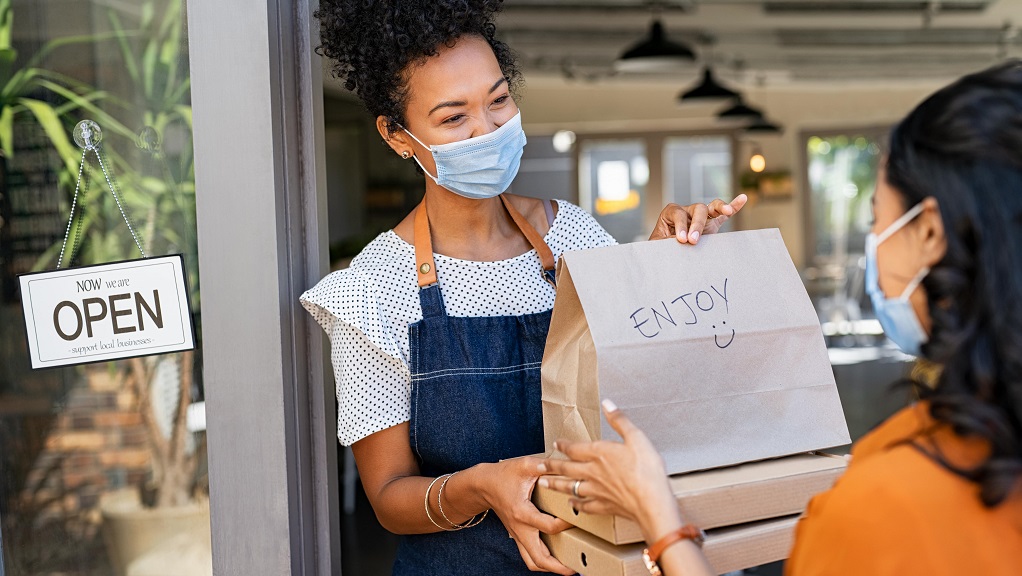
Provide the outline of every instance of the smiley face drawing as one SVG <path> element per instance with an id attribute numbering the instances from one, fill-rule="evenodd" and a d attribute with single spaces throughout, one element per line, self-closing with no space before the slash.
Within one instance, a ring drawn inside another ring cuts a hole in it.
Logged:
<path id="1" fill-rule="evenodd" d="M 730 337 L 723 337 L 728 338 L 725 344 L 721 344 L 722 336 L 718 334 L 715 334 L 714 339 L 715 343 L 718 348 L 723 349 L 727 348 L 734 340 L 736 332 L 732 328 Z M 726 329 L 726 321 L 722 321 L 722 329 Z M 716 325 L 714 324 L 712 329 L 716 330 Z"/>

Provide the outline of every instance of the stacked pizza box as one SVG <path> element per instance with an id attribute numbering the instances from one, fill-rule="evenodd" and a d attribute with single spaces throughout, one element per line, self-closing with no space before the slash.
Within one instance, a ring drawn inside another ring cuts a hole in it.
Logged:
<path id="1" fill-rule="evenodd" d="M 846 467 L 845 457 L 816 452 L 673 476 L 668 478 L 684 520 L 705 530 L 708 535 L 702 550 L 718 575 L 785 559 L 791 548 L 796 523 L 812 496 L 830 488 Z M 544 537 L 553 555 L 570 568 L 586 576 L 648 576 L 642 560 L 643 538 L 638 525 L 626 518 L 588 514 L 574 510 L 568 495 L 537 486 L 532 499 L 541 510 L 571 523 L 575 527 L 561 533 Z"/>

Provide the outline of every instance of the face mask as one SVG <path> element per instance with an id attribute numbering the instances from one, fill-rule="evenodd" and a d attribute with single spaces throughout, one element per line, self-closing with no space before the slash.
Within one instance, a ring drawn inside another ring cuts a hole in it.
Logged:
<path id="1" fill-rule="evenodd" d="M 415 160 L 428 176 L 441 186 L 466 198 L 475 199 L 492 198 L 506 191 L 518 172 L 526 138 L 521 123 L 520 110 L 514 117 L 494 131 L 484 135 L 444 145 L 427 146 L 405 128 L 407 133 L 421 145 L 431 151 L 436 165 L 437 176 L 430 174 L 414 155 Z"/>
<path id="2" fill-rule="evenodd" d="M 879 287 L 877 259 L 877 247 L 921 213 L 923 209 L 922 204 L 917 204 L 892 224 L 879 235 L 870 233 L 866 239 L 866 261 L 865 288 L 870 298 L 877 317 L 887 337 L 892 341 L 905 353 L 916 356 L 920 355 L 921 347 L 928 338 L 909 300 L 911 295 L 930 271 L 930 267 L 924 267 L 909 283 L 898 298 L 888 298 Z"/>

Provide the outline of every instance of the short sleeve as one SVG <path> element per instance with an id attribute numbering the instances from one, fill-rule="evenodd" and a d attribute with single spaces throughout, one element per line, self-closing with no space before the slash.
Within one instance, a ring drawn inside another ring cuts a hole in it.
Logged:
<path id="1" fill-rule="evenodd" d="M 363 272 L 355 268 L 349 268 L 331 273 L 301 296 L 300 301 L 331 338 L 337 321 L 343 322 L 360 330 L 369 340 L 383 351 L 401 361 L 402 356 L 391 326 L 386 322 L 379 296 L 376 289 Z"/>
<path id="2" fill-rule="evenodd" d="M 607 232 L 593 216 L 578 206 L 567 201 L 557 200 L 558 212 L 555 224 L 547 238 L 548 243 L 556 254 L 567 251 L 618 245 L 616 239 Z"/>
<path id="3" fill-rule="evenodd" d="M 410 376 L 406 366 L 374 345 L 361 331 L 346 323 L 338 323 L 331 336 L 331 359 L 335 374 L 335 390 L 338 403 L 337 433 L 339 442 L 347 447 L 371 434 L 410 420 L 411 384 Z"/>
<path id="4" fill-rule="evenodd" d="M 300 302 L 326 332 L 331 342 L 331 361 L 334 371 L 338 411 L 338 439 L 344 445 L 349 445 L 373 433 L 409 420 L 410 412 L 410 375 L 392 331 L 386 322 L 374 286 L 356 268 L 331 273 L 301 297 Z"/>

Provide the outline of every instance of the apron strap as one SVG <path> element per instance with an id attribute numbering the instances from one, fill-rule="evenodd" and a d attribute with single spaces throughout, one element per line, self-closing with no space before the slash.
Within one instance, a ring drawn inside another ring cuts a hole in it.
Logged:
<path id="1" fill-rule="evenodd" d="M 545 271 L 550 272 L 554 271 L 555 267 L 555 262 L 552 252 L 541 236 L 535 229 L 520 213 L 502 193 L 500 197 L 504 205 L 514 221 L 526 238 L 532 247 L 536 250 Z"/>
<path id="2" fill-rule="evenodd" d="M 414 225 L 413 239 L 415 250 L 418 284 L 420 288 L 438 283 L 435 266 L 430 230 L 426 208 L 426 201 L 425 196 L 416 210 Z"/>
<path id="3" fill-rule="evenodd" d="M 417 208 L 414 220 L 413 240 L 415 248 L 417 275 L 419 288 L 423 288 L 438 283 L 433 252 L 430 230 L 426 208 L 426 201 L 425 197 Z M 535 229 L 510 202 L 502 193 L 500 198 L 515 224 L 524 235 L 532 247 L 536 250 L 544 269 L 544 276 L 549 282 L 552 277 L 555 267 L 555 261 L 551 250 L 542 237 Z"/>

